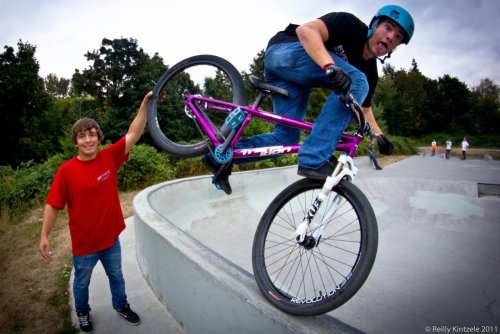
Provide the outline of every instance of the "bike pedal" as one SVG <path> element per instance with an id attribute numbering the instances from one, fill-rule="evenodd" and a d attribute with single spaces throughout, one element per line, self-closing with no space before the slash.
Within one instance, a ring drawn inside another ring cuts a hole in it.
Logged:
<path id="1" fill-rule="evenodd" d="M 232 130 L 236 129 L 243 121 L 245 117 L 245 113 L 242 109 L 238 107 L 239 108 L 234 109 L 228 116 L 225 121 L 226 125 Z"/>

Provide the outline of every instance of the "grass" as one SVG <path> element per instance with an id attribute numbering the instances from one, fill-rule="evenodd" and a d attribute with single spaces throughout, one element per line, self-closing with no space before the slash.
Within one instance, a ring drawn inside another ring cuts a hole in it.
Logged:
<path id="1" fill-rule="evenodd" d="M 69 279 L 72 268 L 71 247 L 66 211 L 61 211 L 49 237 L 55 258 L 50 262 L 45 262 L 37 251 L 42 223 L 43 212 L 41 208 L 34 208 L 22 223 L 14 225 L 4 222 L 0 226 L 0 329 L 0 333 L 77 333 L 78 329 L 73 326 L 71 320 L 71 307 L 69 303 Z M 125 217 L 132 215 L 132 199 L 138 192 L 128 192 L 119 194 Z"/>

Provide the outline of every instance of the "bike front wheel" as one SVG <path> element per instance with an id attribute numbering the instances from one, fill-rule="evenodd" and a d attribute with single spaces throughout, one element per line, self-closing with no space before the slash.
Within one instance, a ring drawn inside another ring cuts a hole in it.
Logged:
<path id="1" fill-rule="evenodd" d="M 253 244 L 252 261 L 255 279 L 265 298 L 282 311 L 295 315 L 308 316 L 324 314 L 340 306 L 350 299 L 360 288 L 368 277 L 375 260 L 378 242 L 378 234 L 376 218 L 372 208 L 366 197 L 357 187 L 347 180 L 343 180 L 333 188 L 329 195 L 322 203 L 307 231 L 306 241 L 300 245 L 296 240 L 295 230 L 303 220 L 325 182 L 320 180 L 303 179 L 294 183 L 281 192 L 271 203 L 262 217 L 256 231 Z M 321 235 L 314 231 L 323 229 Z"/>
<path id="2" fill-rule="evenodd" d="M 186 95 L 195 95 L 221 101 L 229 102 L 238 105 L 244 105 L 246 101 L 246 91 L 242 77 L 235 67 L 225 59 L 211 55 L 198 55 L 186 59 L 176 64 L 167 70 L 158 81 L 153 90 L 153 96 L 148 107 L 148 127 L 153 140 L 157 146 L 168 153 L 178 157 L 193 157 L 200 156 L 208 152 L 210 143 L 207 137 L 200 127 L 200 122 L 187 105 L 185 99 Z M 212 130 L 216 131 L 221 128 L 230 109 L 207 110 L 207 104 L 199 102 L 196 107 L 205 121 L 211 124 Z"/>

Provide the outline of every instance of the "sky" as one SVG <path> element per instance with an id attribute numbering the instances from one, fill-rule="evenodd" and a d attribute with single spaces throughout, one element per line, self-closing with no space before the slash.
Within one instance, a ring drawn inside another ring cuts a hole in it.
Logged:
<path id="1" fill-rule="evenodd" d="M 396 4 L 404 7 L 411 13 L 415 21 L 415 33 L 409 45 L 401 45 L 387 62 L 396 68 L 408 70 L 414 58 L 421 72 L 430 79 L 437 79 L 447 74 L 460 80 L 472 88 L 478 85 L 482 79 L 489 78 L 500 86 L 500 42 L 499 25 L 500 0 L 395 0 L 391 2 L 376 0 L 166 0 L 0 0 L 0 52 L 4 52 L 4 46 L 12 46 L 16 51 L 19 39 L 37 47 L 35 56 L 40 66 L 39 76 L 44 77 L 52 73 L 61 78 L 70 79 L 77 68 L 81 71 L 92 64 L 85 59 L 85 53 L 99 49 L 103 38 L 132 38 L 137 40 L 138 46 L 151 56 L 158 53 L 166 65 L 172 65 L 185 58 L 199 54 L 214 54 L 226 59 L 242 71 L 249 71 L 249 66 L 259 51 L 265 48 L 270 37 L 291 23 L 302 24 L 330 12 L 339 11 L 351 12 L 368 24 L 376 11 L 383 5 Z"/>

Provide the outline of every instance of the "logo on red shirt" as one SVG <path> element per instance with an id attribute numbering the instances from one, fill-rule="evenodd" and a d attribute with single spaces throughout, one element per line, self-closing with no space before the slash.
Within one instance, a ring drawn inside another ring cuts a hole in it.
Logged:
<path id="1" fill-rule="evenodd" d="M 110 170 L 108 168 L 108 170 L 104 172 L 104 173 L 97 177 L 97 181 L 100 182 L 101 182 L 109 178 L 110 174 Z"/>

